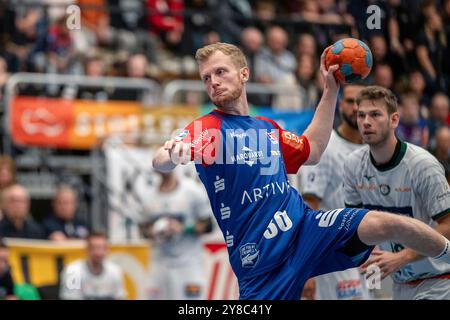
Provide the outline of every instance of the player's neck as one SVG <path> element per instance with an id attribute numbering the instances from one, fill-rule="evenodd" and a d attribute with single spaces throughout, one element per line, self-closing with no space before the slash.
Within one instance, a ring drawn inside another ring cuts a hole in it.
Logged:
<path id="1" fill-rule="evenodd" d="M 362 140 L 358 130 L 352 128 L 344 122 L 337 129 L 338 134 L 343 138 L 348 141 L 355 144 L 362 144 Z"/>
<path id="2" fill-rule="evenodd" d="M 88 260 L 87 263 L 89 269 L 92 274 L 97 275 L 101 274 L 103 271 L 103 263 L 96 263 L 90 260 Z"/>
<path id="3" fill-rule="evenodd" d="M 382 165 L 387 163 L 393 158 L 396 148 L 398 140 L 393 133 L 388 139 L 381 143 L 377 145 L 371 145 L 370 148 L 370 152 L 373 158 L 373 159 L 377 165 Z"/>
<path id="4" fill-rule="evenodd" d="M 164 180 L 161 184 L 159 188 L 160 192 L 167 193 L 172 191 L 176 189 L 178 185 L 178 183 L 177 179 L 173 176 L 172 176 L 166 180 Z"/>

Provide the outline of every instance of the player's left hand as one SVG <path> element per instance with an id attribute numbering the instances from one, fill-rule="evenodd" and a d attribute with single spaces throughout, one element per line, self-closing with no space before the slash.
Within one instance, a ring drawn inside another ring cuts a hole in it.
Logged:
<path id="1" fill-rule="evenodd" d="M 382 280 L 388 276 L 398 271 L 402 267 L 406 264 L 405 261 L 400 253 L 393 253 L 386 251 L 377 250 L 373 250 L 371 255 L 367 261 L 363 265 L 359 266 L 362 273 L 366 273 L 367 269 L 370 265 L 374 264 L 380 268 L 381 274 L 381 278 Z"/>
<path id="2" fill-rule="evenodd" d="M 328 70 L 326 69 L 325 60 L 326 55 L 329 50 L 331 50 L 332 46 L 328 46 L 323 52 L 320 59 L 320 71 L 324 79 L 324 83 L 325 89 L 331 90 L 334 92 L 338 92 L 340 86 L 338 80 L 335 78 L 334 73 L 339 67 L 339 65 L 333 65 L 329 66 Z"/>

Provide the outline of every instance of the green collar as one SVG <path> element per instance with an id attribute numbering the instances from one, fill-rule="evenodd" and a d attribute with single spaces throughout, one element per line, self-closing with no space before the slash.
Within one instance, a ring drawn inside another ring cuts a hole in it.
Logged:
<path id="1" fill-rule="evenodd" d="M 374 167 L 379 171 L 387 171 L 397 166 L 403 158 L 406 152 L 407 147 L 406 143 L 397 138 L 397 142 L 394 153 L 392 157 L 387 163 L 379 165 L 376 164 L 374 159 L 371 153 L 370 154 L 370 159 Z"/>

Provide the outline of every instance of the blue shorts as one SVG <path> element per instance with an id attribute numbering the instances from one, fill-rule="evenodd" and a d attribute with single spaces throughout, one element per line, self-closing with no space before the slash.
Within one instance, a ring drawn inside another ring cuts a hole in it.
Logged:
<path id="1" fill-rule="evenodd" d="M 369 210 L 344 208 L 325 212 L 308 210 L 305 215 L 297 235 L 293 252 L 277 267 L 266 273 L 240 281 L 239 285 L 240 291 L 240 299 L 275 300 L 279 299 L 288 300 L 299 300 L 305 283 L 309 278 L 323 274 L 357 267 L 367 260 L 374 247 L 365 245 L 358 252 L 351 256 L 344 253 L 345 247 L 354 236 L 360 223 Z"/>

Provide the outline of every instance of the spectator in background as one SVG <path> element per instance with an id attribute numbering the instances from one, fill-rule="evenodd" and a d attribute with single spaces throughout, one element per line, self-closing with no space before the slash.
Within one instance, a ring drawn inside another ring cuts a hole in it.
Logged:
<path id="1" fill-rule="evenodd" d="M 0 198 L 1 200 L 3 190 L 10 186 L 16 182 L 16 172 L 14 162 L 12 158 L 6 155 L 0 155 Z M 3 213 L 2 215 L 2 211 L 0 208 L 0 220 L 2 219 Z"/>
<path id="2" fill-rule="evenodd" d="M 437 129 L 442 126 L 450 126 L 450 100 L 448 96 L 443 93 L 438 93 L 433 96 L 431 103 L 430 110 L 430 115 L 428 125 L 430 132 L 430 138 L 431 148 L 434 144 L 434 139 Z"/>
<path id="3" fill-rule="evenodd" d="M 254 3 L 253 15 L 256 19 L 256 27 L 264 32 L 266 32 L 268 28 L 272 25 L 273 21 L 276 17 L 276 9 L 275 4 L 273 0 L 261 0 Z"/>
<path id="4" fill-rule="evenodd" d="M 140 53 L 136 53 L 129 56 L 126 62 L 126 77 L 130 78 L 143 79 L 148 79 L 148 70 L 149 66 L 147 58 L 144 54 Z M 117 88 L 114 92 L 111 99 L 119 100 L 143 101 L 144 97 L 143 96 L 142 90 L 135 89 L 131 88 Z"/>
<path id="5" fill-rule="evenodd" d="M 3 110 L 4 107 L 2 106 L 3 102 L 4 91 L 6 83 L 10 76 L 10 75 L 8 72 L 7 64 L 5 59 L 1 56 L 0 57 L 0 106 Z"/>
<path id="6" fill-rule="evenodd" d="M 14 282 L 11 274 L 11 270 L 9 264 L 9 255 L 8 248 L 0 237 L 0 300 L 15 300 L 16 298 L 14 294 Z"/>
<path id="7" fill-rule="evenodd" d="M 262 48 L 255 58 L 255 77 L 258 82 L 271 84 L 272 83 L 276 83 L 281 84 L 289 82 L 292 83 L 296 67 L 296 60 L 293 54 L 287 50 L 288 38 L 286 31 L 282 28 L 278 26 L 274 26 L 267 29 L 266 36 L 267 47 Z"/>
<path id="8" fill-rule="evenodd" d="M 450 130 L 448 126 L 443 126 L 438 128 L 436 132 L 435 139 L 435 146 L 431 150 L 432 153 L 443 166 L 444 168 L 446 177 L 448 182 L 450 183 Z"/>
<path id="9" fill-rule="evenodd" d="M 442 3 L 443 11 L 443 15 L 444 27 L 446 35 L 446 37 L 447 49 L 450 45 L 450 0 L 444 0 Z"/>
<path id="10" fill-rule="evenodd" d="M 5 21 L 4 25 L 6 30 L 7 36 L 5 48 L 8 55 L 8 64 L 10 72 L 28 71 L 32 71 L 33 67 L 32 60 L 33 52 L 37 51 L 38 41 L 42 35 L 43 27 L 43 10 L 35 6 L 28 6 L 21 4 L 16 4 L 14 8 L 10 8 L 5 13 Z"/>
<path id="11" fill-rule="evenodd" d="M 73 43 L 71 32 L 67 27 L 65 16 L 49 28 L 47 38 L 47 46 L 48 54 L 47 58 L 48 64 L 46 70 L 49 73 L 59 73 L 63 74 L 68 73 L 76 73 L 75 68 L 74 70 L 75 64 L 76 52 Z"/>
<path id="12" fill-rule="evenodd" d="M 428 0 L 423 2 L 422 12 L 424 12 L 424 24 L 419 32 L 416 43 L 416 53 L 419 64 L 424 72 L 425 74 L 427 83 L 436 90 L 447 90 L 448 86 L 448 76 L 450 71 L 448 59 L 449 55 L 448 50 L 448 45 L 446 42 L 446 37 L 442 19 L 436 7 L 436 1 Z"/>
<path id="13" fill-rule="evenodd" d="M 317 56 L 317 44 L 316 40 L 312 34 L 308 33 L 302 33 L 302 34 L 298 36 L 296 47 L 296 53 L 297 57 L 298 57 L 303 54 L 307 54 L 312 56 L 315 57 Z"/>
<path id="14" fill-rule="evenodd" d="M 370 38 L 370 47 L 373 57 L 373 67 L 376 68 L 378 64 L 386 64 L 390 66 L 394 70 L 394 74 L 398 75 L 402 73 L 404 69 L 402 65 L 402 60 L 395 57 L 389 50 L 388 44 L 385 38 L 381 34 L 377 34 Z"/>
<path id="15" fill-rule="evenodd" d="M 237 44 L 239 43 L 243 29 L 248 26 L 253 14 L 252 9 L 248 0 L 209 0 L 209 6 L 213 16 L 214 16 L 214 26 L 223 41 L 228 43 Z"/>
<path id="16" fill-rule="evenodd" d="M 266 30 L 266 47 L 262 48 L 256 55 L 255 60 L 254 78 L 257 82 L 265 84 L 274 84 L 295 85 L 295 71 L 297 66 L 295 56 L 287 49 L 288 43 L 288 36 L 285 30 L 278 26 L 273 26 Z M 281 108 L 292 107 L 292 103 L 290 101 L 293 95 L 278 95 L 270 99 L 268 97 L 264 99 L 267 105 L 275 106 Z"/>
<path id="17" fill-rule="evenodd" d="M 57 191 L 53 203 L 53 215 L 43 222 L 47 238 L 50 240 L 61 241 L 71 239 L 82 239 L 88 236 L 89 231 L 85 223 L 79 220 L 76 216 L 78 201 L 77 195 L 74 189 L 68 186 L 60 186 Z"/>
<path id="18" fill-rule="evenodd" d="M 110 87 L 105 87 L 99 78 L 99 86 L 87 86 L 71 84 L 66 85 L 62 91 L 61 96 L 65 99 L 71 100 L 76 98 L 81 99 L 91 100 L 104 101 L 108 100 L 109 95 L 113 93 L 114 89 Z M 106 63 L 104 58 L 99 55 L 93 55 L 82 58 L 83 62 L 84 74 L 89 77 L 99 77 L 106 76 Z"/>
<path id="19" fill-rule="evenodd" d="M 9 156 L 5 155 L 0 155 L 0 191 L 2 191 L 7 187 L 15 183 L 16 181 L 16 171 L 13 159 Z"/>
<path id="20" fill-rule="evenodd" d="M 374 76 L 373 77 L 373 84 L 379 86 L 389 89 L 393 89 L 394 81 L 392 69 L 389 64 L 379 64 L 374 68 L 373 72 Z"/>
<path id="21" fill-rule="evenodd" d="M 184 32 L 184 22 L 183 18 L 184 8 L 184 2 L 181 0 L 147 0 L 146 3 L 148 13 L 147 19 L 150 30 L 150 32 L 160 37 L 167 33 L 176 32 Z"/>
<path id="22" fill-rule="evenodd" d="M 105 233 L 91 233 L 87 239 L 87 258 L 85 259 L 76 261 L 66 266 L 62 272 L 61 276 L 60 291 L 60 298 L 64 300 L 113 300 L 124 299 L 126 295 L 124 284 L 124 276 L 122 271 L 119 266 L 112 262 L 107 260 L 108 246 L 108 241 Z"/>
<path id="23" fill-rule="evenodd" d="M 77 5 L 80 6 L 81 17 L 82 21 L 81 22 L 83 26 L 93 30 L 96 28 L 99 22 L 109 19 L 109 13 L 107 10 L 107 0 L 77 0 Z"/>
<path id="24" fill-rule="evenodd" d="M 246 57 L 247 62 L 251 70 L 255 70 L 256 59 L 258 55 L 263 47 L 264 40 L 263 35 L 261 31 L 255 27 L 248 27 L 243 30 L 242 34 L 241 43 L 241 48 L 243 52 Z M 266 106 L 270 105 L 271 101 L 271 94 L 253 93 L 248 93 L 248 99 L 250 103 L 255 105 L 262 106 Z M 257 82 L 257 80 L 254 73 L 250 73 L 249 81 L 253 82 Z"/>
<path id="25" fill-rule="evenodd" d="M 318 90 L 314 82 L 315 75 L 318 69 L 318 63 L 315 58 L 315 56 L 306 53 L 302 53 L 298 58 L 296 77 L 297 82 L 303 89 L 303 93 L 301 96 L 300 108 L 312 109 L 316 106 L 316 102 L 319 100 Z"/>
<path id="26" fill-rule="evenodd" d="M 212 230 L 212 216 L 206 194 L 195 182 L 189 179 L 179 179 L 174 172 L 164 173 L 158 172 L 162 179 L 160 184 L 150 196 L 146 208 L 146 224 L 144 224 L 144 232 L 152 241 L 152 267 L 150 275 L 148 290 L 148 298 L 157 300 L 164 299 L 206 299 L 206 282 L 203 257 L 203 246 L 199 236 Z M 227 207 L 223 209 L 225 216 Z"/>
<path id="27" fill-rule="evenodd" d="M 254 27 L 248 27 L 243 30 L 241 37 L 241 48 L 246 57 L 247 62 L 251 70 L 254 70 L 256 57 L 261 50 L 263 46 L 264 41 L 262 32 L 258 29 Z M 249 81 L 254 82 L 255 78 L 254 74 L 250 74 Z"/>
<path id="28" fill-rule="evenodd" d="M 408 70 L 415 65 L 416 58 L 415 57 L 415 49 L 414 40 L 416 37 L 418 29 L 417 18 L 420 14 L 420 0 L 388 0 L 390 14 L 388 22 L 390 51 L 394 54 L 400 57 Z"/>
<path id="29" fill-rule="evenodd" d="M 22 186 L 18 184 L 14 184 L 4 189 L 1 195 L 1 206 L 4 217 L 0 222 L 0 237 L 24 238 L 31 239 L 44 239 L 45 235 L 42 227 L 33 220 L 29 213 L 30 203 L 30 198 L 27 190 Z"/>
<path id="30" fill-rule="evenodd" d="M 422 74 L 419 70 L 414 70 L 407 74 L 408 82 L 408 87 L 407 91 L 408 91 L 417 96 L 422 109 L 421 112 L 425 114 L 426 118 L 428 116 L 428 109 L 430 102 L 430 98 L 427 93 L 425 89 L 426 89 L 426 85 L 425 80 Z M 428 108 L 424 112 L 424 107 Z"/>
<path id="31" fill-rule="evenodd" d="M 396 130 L 396 134 L 398 138 L 404 141 L 409 142 L 422 147 L 423 148 L 427 148 L 429 140 L 429 132 L 426 121 L 420 118 L 420 106 L 417 97 L 412 94 L 405 94 L 400 97 L 399 111 L 400 117 L 399 124 Z"/>

